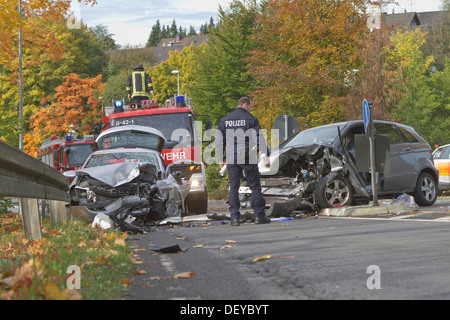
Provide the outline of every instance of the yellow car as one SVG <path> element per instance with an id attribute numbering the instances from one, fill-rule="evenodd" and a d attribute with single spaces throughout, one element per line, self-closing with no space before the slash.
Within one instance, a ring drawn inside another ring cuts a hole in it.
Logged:
<path id="1" fill-rule="evenodd" d="M 439 171 L 439 186 L 440 192 L 450 190 L 450 144 L 448 144 L 436 148 L 436 149 L 433 153 L 433 157 L 435 166 Z"/>

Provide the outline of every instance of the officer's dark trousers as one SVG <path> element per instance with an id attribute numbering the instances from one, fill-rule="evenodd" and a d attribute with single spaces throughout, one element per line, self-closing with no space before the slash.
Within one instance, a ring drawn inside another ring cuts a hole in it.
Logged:
<path id="1" fill-rule="evenodd" d="M 252 192 L 251 197 L 252 205 L 254 212 L 256 218 L 265 218 L 265 201 L 261 192 L 260 175 L 257 164 L 228 164 L 227 166 L 230 188 L 229 198 L 230 212 L 231 219 L 236 220 L 240 218 L 240 213 L 239 209 L 240 207 L 239 194 L 240 180 L 243 176 L 244 171 L 249 186 Z"/>

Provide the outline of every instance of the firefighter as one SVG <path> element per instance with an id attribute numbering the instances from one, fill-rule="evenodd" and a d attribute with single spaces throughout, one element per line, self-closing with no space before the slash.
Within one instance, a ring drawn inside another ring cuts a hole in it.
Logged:
<path id="1" fill-rule="evenodd" d="M 153 93 L 153 88 L 152 81 L 149 75 L 145 72 L 142 64 L 139 64 L 132 68 L 134 71 L 129 76 L 127 80 L 126 86 L 126 90 L 131 103 L 136 104 L 140 107 L 140 101 L 145 100 L 149 100 Z"/>
<path id="2" fill-rule="evenodd" d="M 219 130 L 222 135 L 222 139 L 216 139 L 216 146 L 217 150 L 222 151 L 226 162 L 228 173 L 230 189 L 229 192 L 229 207 L 231 219 L 231 225 L 236 226 L 240 225 L 240 208 L 239 193 L 240 181 L 244 174 L 252 193 L 251 197 L 255 218 L 255 224 L 261 224 L 270 223 L 270 219 L 265 216 L 265 202 L 261 190 L 260 175 L 257 162 L 257 152 L 263 153 L 265 150 L 269 156 L 270 151 L 264 138 L 260 132 L 261 127 L 257 118 L 250 113 L 251 107 L 251 102 L 249 98 L 244 97 L 238 100 L 236 109 L 229 114 L 222 118 L 219 124 Z M 221 168 L 225 165 L 223 159 L 219 159 Z"/>

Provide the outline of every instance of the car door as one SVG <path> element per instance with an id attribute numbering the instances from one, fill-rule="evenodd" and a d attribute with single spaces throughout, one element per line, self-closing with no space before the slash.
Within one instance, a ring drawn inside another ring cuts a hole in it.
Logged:
<path id="1" fill-rule="evenodd" d="M 417 178 L 416 157 L 410 142 L 405 142 L 396 125 L 387 123 L 375 123 L 376 135 L 383 135 L 388 137 L 390 142 L 390 168 L 389 172 L 385 172 L 384 175 L 383 191 L 390 192 L 404 192 L 414 190 Z"/>

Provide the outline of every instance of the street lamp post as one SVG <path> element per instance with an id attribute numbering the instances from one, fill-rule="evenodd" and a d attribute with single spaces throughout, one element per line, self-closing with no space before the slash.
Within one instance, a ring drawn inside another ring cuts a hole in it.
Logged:
<path id="1" fill-rule="evenodd" d="M 180 94 L 179 76 L 180 72 L 178 70 L 174 70 L 173 69 L 172 74 L 177 74 L 177 96 L 181 95 Z"/>

